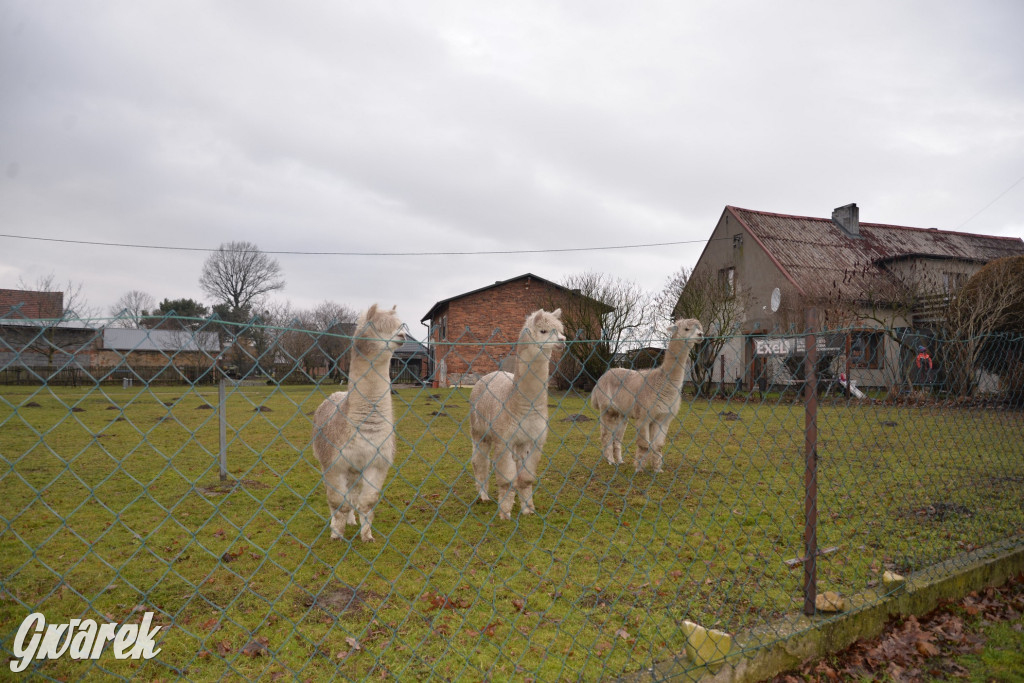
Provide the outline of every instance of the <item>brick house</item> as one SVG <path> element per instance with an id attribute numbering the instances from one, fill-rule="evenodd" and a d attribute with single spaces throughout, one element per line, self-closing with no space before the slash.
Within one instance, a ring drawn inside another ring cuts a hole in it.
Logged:
<path id="1" fill-rule="evenodd" d="M 805 329 L 805 308 L 816 306 L 826 328 L 842 331 L 818 337 L 819 354 L 835 359 L 833 374 L 843 372 L 863 386 L 889 387 L 904 373 L 912 359 L 906 356 L 924 336 L 936 309 L 986 263 L 1005 256 L 1024 254 L 1024 242 L 1019 238 L 980 235 L 934 229 L 861 222 L 856 203 L 834 209 L 831 218 L 796 216 L 726 206 L 692 272 L 715 275 L 741 304 L 740 336 L 728 343 L 715 364 L 712 381 L 741 382 L 748 387 L 793 382 L 794 376 L 786 367 L 797 367 L 795 356 L 802 356 L 802 341 L 787 337 Z M 899 335 L 903 342 L 898 344 L 892 333 Z"/>
<path id="2" fill-rule="evenodd" d="M 540 308 L 548 310 L 564 306 L 568 298 L 584 296 L 578 292 L 531 273 L 527 273 L 439 301 L 421 318 L 421 323 L 429 326 L 427 339 L 434 386 L 472 385 L 483 375 L 499 369 L 511 371 L 516 342 L 528 314 Z M 571 339 L 574 333 L 566 329 L 566 336 Z M 594 306 L 608 308 L 598 302 L 593 302 Z"/>

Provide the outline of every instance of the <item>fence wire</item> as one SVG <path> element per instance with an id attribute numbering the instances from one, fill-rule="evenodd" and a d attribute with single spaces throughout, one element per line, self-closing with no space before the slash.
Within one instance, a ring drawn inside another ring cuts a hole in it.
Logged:
<path id="1" fill-rule="evenodd" d="M 883 572 L 913 575 L 991 545 L 1019 545 L 1024 534 L 1022 412 L 1024 393 L 1024 338 L 1007 334 L 957 341 L 908 330 L 817 330 L 814 386 L 809 386 L 804 335 L 726 336 L 709 357 L 706 337 L 683 346 L 688 366 L 677 415 L 658 423 L 652 407 L 681 395 L 647 390 L 671 375 L 678 343 L 655 338 L 638 345 L 663 374 L 629 375 L 637 352 L 607 358 L 606 365 L 625 366 L 618 386 L 635 410 L 621 434 L 622 465 L 609 463 L 601 429 L 613 422 L 592 395 L 603 387 L 586 356 L 597 344 L 529 336 L 516 345 L 454 340 L 424 346 L 402 338 L 399 327 L 346 335 L 279 327 L 165 319 L 156 329 L 111 333 L 106 321 L 0 321 L 0 577 L 0 644 L 10 660 L 17 660 L 15 634 L 28 614 L 39 612 L 52 624 L 81 620 L 138 624 L 148 612 L 160 628 L 158 656 L 148 660 L 58 658 L 31 661 L 27 673 L 46 678 L 134 677 L 467 680 L 659 679 L 667 661 L 686 671 L 687 621 L 735 635 L 754 630 L 769 636 L 736 647 L 764 645 L 787 634 L 805 606 L 805 420 L 809 401 L 816 408 L 816 592 L 886 594 Z M 474 440 L 491 455 L 491 467 L 474 472 Z M 345 525 L 351 510 L 372 513 L 371 524 Z M 526 363 L 523 355 L 551 352 L 550 364 Z M 486 377 L 495 369 L 509 372 L 507 384 Z"/>

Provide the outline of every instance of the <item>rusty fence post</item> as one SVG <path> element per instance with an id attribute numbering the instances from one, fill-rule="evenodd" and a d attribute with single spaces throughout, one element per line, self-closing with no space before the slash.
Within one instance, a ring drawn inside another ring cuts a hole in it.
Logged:
<path id="1" fill-rule="evenodd" d="M 805 477 L 804 578 L 804 615 L 815 615 L 817 539 L 817 383 L 816 369 L 817 361 L 817 344 L 816 335 L 818 323 L 818 313 L 816 308 L 809 308 L 806 312 L 805 367 L 806 392 L 805 415 Z"/>

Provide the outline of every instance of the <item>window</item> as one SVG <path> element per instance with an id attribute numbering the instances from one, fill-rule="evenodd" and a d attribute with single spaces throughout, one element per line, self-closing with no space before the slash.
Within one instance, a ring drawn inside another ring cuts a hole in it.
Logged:
<path id="1" fill-rule="evenodd" d="M 949 294 L 954 294 L 961 289 L 968 279 L 966 273 L 952 272 L 943 272 L 943 279 L 944 293 Z"/>
<path id="2" fill-rule="evenodd" d="M 878 369 L 883 367 L 884 345 L 884 336 L 882 332 L 868 331 L 850 332 L 850 367 Z"/>
<path id="3" fill-rule="evenodd" d="M 735 295 L 735 267 L 727 267 L 719 270 L 719 285 L 727 294 L 730 298 Z"/>

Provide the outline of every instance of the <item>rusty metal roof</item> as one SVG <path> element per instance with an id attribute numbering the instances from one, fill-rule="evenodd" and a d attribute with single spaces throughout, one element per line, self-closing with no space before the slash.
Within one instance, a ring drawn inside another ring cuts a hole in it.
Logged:
<path id="1" fill-rule="evenodd" d="M 885 266 L 897 260 L 914 258 L 951 259 L 984 263 L 1000 257 L 1024 254 L 1024 242 L 1019 238 L 1003 237 L 863 222 L 859 224 L 859 237 L 850 236 L 829 218 L 804 217 L 756 211 L 728 206 L 725 210 L 737 219 L 804 294 L 813 297 L 839 296 L 845 298 L 886 297 L 897 285 Z"/>

